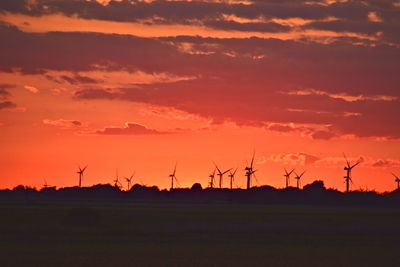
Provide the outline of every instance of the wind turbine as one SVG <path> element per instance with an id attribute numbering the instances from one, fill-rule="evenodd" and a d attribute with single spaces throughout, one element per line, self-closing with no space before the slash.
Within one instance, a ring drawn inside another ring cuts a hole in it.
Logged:
<path id="1" fill-rule="evenodd" d="M 393 173 L 391 174 L 395 177 L 395 181 L 397 184 L 397 189 L 400 189 L 400 178 L 396 175 Z"/>
<path id="2" fill-rule="evenodd" d="M 79 171 L 77 172 L 79 175 L 79 187 L 83 186 L 82 185 L 82 181 L 83 175 L 85 171 L 88 166 L 87 164 L 83 169 L 79 166 Z"/>
<path id="3" fill-rule="evenodd" d="M 43 188 L 45 189 L 49 187 L 48 183 L 47 182 L 45 178 L 44 181 Z"/>
<path id="4" fill-rule="evenodd" d="M 174 189 L 174 182 L 175 180 L 178 185 L 179 187 L 179 184 L 176 176 L 176 172 L 177 164 L 175 164 L 175 167 L 173 173 L 168 176 L 171 178 L 171 190 Z"/>
<path id="5" fill-rule="evenodd" d="M 359 159 L 356 163 L 352 165 L 350 161 L 349 161 L 344 153 L 343 154 L 347 164 L 348 165 L 344 167 L 344 169 L 346 172 L 346 176 L 344 176 L 346 185 L 346 193 L 350 192 L 349 191 L 349 183 L 352 182 L 351 176 L 351 172 L 353 168 L 357 166 L 357 165 L 361 163 L 361 159 Z"/>
<path id="6" fill-rule="evenodd" d="M 233 188 L 234 177 L 237 171 L 237 167 L 233 173 L 231 171 L 228 176 L 229 176 L 230 180 L 230 189 L 234 189 Z"/>
<path id="7" fill-rule="evenodd" d="M 229 169 L 223 172 L 219 169 L 217 165 L 215 165 L 216 168 L 218 172 L 217 176 L 218 174 L 219 178 L 219 188 L 222 188 L 223 182 L 223 175 L 229 172 L 232 168 Z"/>
<path id="8" fill-rule="evenodd" d="M 289 173 L 286 169 L 286 168 L 284 169 L 285 171 L 284 177 L 286 178 L 286 188 L 290 187 L 289 186 L 290 179 L 290 175 L 293 173 L 294 169 L 292 169 Z"/>
<path id="9" fill-rule="evenodd" d="M 247 183 L 246 188 L 249 189 L 250 189 L 251 185 L 251 178 L 254 174 L 255 177 L 255 172 L 258 170 L 253 170 L 254 159 L 255 157 L 255 153 L 254 151 L 252 158 L 250 165 L 250 166 L 245 167 L 244 171 L 245 170 L 246 171 L 245 175 L 247 178 Z"/>
<path id="10" fill-rule="evenodd" d="M 116 171 L 116 177 L 114 181 L 113 179 L 114 185 L 115 187 L 120 188 L 122 186 L 119 180 L 118 172 L 118 168 Z"/>
<path id="11" fill-rule="evenodd" d="M 304 175 L 305 171 L 304 171 L 299 175 L 295 172 L 294 171 L 295 177 L 294 177 L 297 181 L 297 188 L 300 189 L 300 180 L 303 175 Z"/>
<path id="12" fill-rule="evenodd" d="M 124 177 L 127 183 L 127 191 L 129 191 L 131 187 L 131 182 L 135 174 L 135 172 L 128 178 L 129 177 Z"/>
<path id="13" fill-rule="evenodd" d="M 213 173 L 210 174 L 209 177 L 210 178 L 209 187 L 212 188 L 214 187 L 214 179 L 216 171 L 216 169 L 215 167 Z"/>

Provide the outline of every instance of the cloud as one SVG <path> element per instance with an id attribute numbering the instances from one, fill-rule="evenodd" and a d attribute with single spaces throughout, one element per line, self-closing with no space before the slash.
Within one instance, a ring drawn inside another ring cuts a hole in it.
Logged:
<path id="1" fill-rule="evenodd" d="M 11 95 L 7 89 L 10 88 L 15 87 L 15 85 L 7 84 L 0 84 L 0 110 L 14 111 L 18 111 L 17 109 L 17 105 L 13 102 L 8 99 L 12 96 Z"/>
<path id="2" fill-rule="evenodd" d="M 27 86 L 24 86 L 25 89 L 31 92 L 36 94 L 37 93 L 40 91 L 35 87 L 26 85 Z"/>
<path id="3" fill-rule="evenodd" d="M 80 121 L 76 120 L 71 120 L 59 119 L 55 120 L 46 119 L 42 120 L 43 124 L 48 125 L 59 127 L 64 129 L 77 128 L 83 126 L 83 125 Z"/>
<path id="4" fill-rule="evenodd" d="M 61 75 L 60 78 L 65 81 L 69 83 L 74 85 L 81 84 L 87 84 L 85 83 L 95 84 L 101 81 L 85 76 L 82 76 L 78 74 L 76 74 L 73 76 Z"/>
<path id="5" fill-rule="evenodd" d="M 7 88 L 11 88 L 16 86 L 13 85 L 5 84 L 0 84 L 0 100 L 4 100 L 9 98 L 12 95 L 8 92 Z"/>
<path id="6" fill-rule="evenodd" d="M 105 99 L 148 104 L 162 108 L 170 108 L 218 122 L 230 121 L 242 125 L 264 127 L 271 124 L 271 130 L 290 133 L 299 132 L 316 139 L 327 140 L 336 136 L 353 135 L 360 138 L 400 139 L 400 126 L 395 115 L 400 112 L 400 92 L 397 88 L 400 78 L 397 72 L 400 67 L 400 48 L 380 42 L 357 44 L 358 38 L 337 38 L 325 43 L 317 43 L 306 40 L 284 40 L 256 38 L 205 38 L 189 36 L 173 36 L 165 38 L 142 38 L 124 35 L 84 33 L 67 33 L 55 32 L 38 34 L 22 32 L 13 27 L 2 25 L 0 29 L 0 50 L 5 59 L 0 62 L 0 69 L 8 72 L 19 68 L 22 73 L 34 73 L 67 72 L 74 91 L 73 97 L 77 100 Z M 150 83 L 130 84 L 107 83 L 107 79 L 101 78 L 102 83 L 90 84 L 74 78 L 74 73 L 91 78 L 86 73 L 100 70 L 106 72 L 149 73 L 166 73 L 171 77 L 197 77 L 189 80 L 174 80 L 168 83 L 155 79 Z M 340 19 L 351 19 L 350 14 L 335 14 L 342 10 L 361 10 L 354 19 L 368 22 L 367 13 L 377 5 L 369 2 L 367 9 L 356 3 L 337 3 L 329 5 L 330 11 Z M 284 5 L 296 5 L 295 1 L 269 2 L 281 18 L 291 16 L 283 14 L 285 10 L 295 11 Z M 261 18 L 239 10 L 236 17 L 250 19 Z M 324 19 L 326 15 L 310 14 L 306 19 Z M 291 94 L 291 92 L 303 92 L 313 87 L 314 92 L 307 94 Z M 384 15 L 377 11 L 383 21 L 387 21 Z M 292 129 L 291 124 L 305 127 Z M 163 3 L 166 7 L 175 3 Z M 103 6 L 93 3 L 102 10 Z M 110 8 L 116 3 L 110 2 Z M 224 12 L 229 15 L 235 12 Z"/>
<path id="7" fill-rule="evenodd" d="M 293 165 L 307 166 L 313 164 L 318 161 L 322 159 L 314 155 L 301 152 L 296 152 L 298 153 L 292 153 L 284 154 L 284 153 L 273 155 L 269 157 L 269 160 L 274 162 Z"/>
<path id="8" fill-rule="evenodd" d="M 332 138 L 337 136 L 336 134 L 331 132 L 325 131 L 317 131 L 311 134 L 311 135 L 313 139 L 322 140 L 328 140 L 332 139 Z"/>
<path id="9" fill-rule="evenodd" d="M 101 135 L 153 135 L 166 134 L 169 132 L 164 132 L 153 129 L 151 129 L 139 124 L 127 122 L 124 127 L 107 127 L 101 130 L 96 131 L 95 133 Z"/>
<path id="10" fill-rule="evenodd" d="M 16 87 L 16 85 L 12 84 L 0 84 L 0 99 L 5 99 L 11 96 L 11 95 L 7 89 Z"/>
<path id="11" fill-rule="evenodd" d="M 12 109 L 16 108 L 16 104 L 10 101 L 0 101 L 0 110 L 3 110 Z"/>
<path id="12" fill-rule="evenodd" d="M 400 160 L 394 159 L 374 159 L 368 158 L 364 161 L 363 165 L 367 167 L 378 168 L 390 169 L 393 168 L 400 168 Z"/>
<path id="13" fill-rule="evenodd" d="M 292 125 L 290 125 L 280 124 L 275 123 L 270 125 L 266 128 L 269 130 L 281 132 L 292 132 L 296 130 L 296 128 Z"/>

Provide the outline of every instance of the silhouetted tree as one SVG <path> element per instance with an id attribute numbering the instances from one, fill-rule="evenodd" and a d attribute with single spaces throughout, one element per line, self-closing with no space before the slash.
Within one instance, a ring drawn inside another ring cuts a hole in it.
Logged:
<path id="1" fill-rule="evenodd" d="M 200 183 L 194 183 L 191 188 L 191 190 L 195 192 L 199 192 L 202 191 L 202 187 Z"/>

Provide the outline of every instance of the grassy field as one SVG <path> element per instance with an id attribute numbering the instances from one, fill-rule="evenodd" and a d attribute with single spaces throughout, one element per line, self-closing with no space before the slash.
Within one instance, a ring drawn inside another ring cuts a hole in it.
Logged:
<path id="1" fill-rule="evenodd" d="M 255 266 L 400 266 L 400 210 L 332 207 L 282 206 L 216 204 L 178 204 L 174 203 L 100 204 L 59 203 L 13 204 L 0 203 L 0 266 Z"/>

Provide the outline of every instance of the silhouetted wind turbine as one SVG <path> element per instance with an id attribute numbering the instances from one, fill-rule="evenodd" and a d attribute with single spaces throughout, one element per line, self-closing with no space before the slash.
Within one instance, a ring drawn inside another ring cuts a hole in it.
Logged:
<path id="1" fill-rule="evenodd" d="M 79 166 L 79 171 L 77 172 L 79 175 L 79 187 L 83 186 L 82 185 L 82 181 L 83 175 L 85 171 L 88 166 L 87 164 L 83 169 Z"/>
<path id="2" fill-rule="evenodd" d="M 135 172 L 128 178 L 129 177 L 124 177 L 127 183 L 127 191 L 129 191 L 131 187 L 131 182 L 135 174 Z"/>
<path id="3" fill-rule="evenodd" d="M 299 175 L 295 172 L 294 171 L 295 177 L 294 177 L 297 181 L 297 188 L 300 189 L 300 180 L 303 175 L 304 175 L 305 171 L 302 171 L 304 172 Z"/>
<path id="4" fill-rule="evenodd" d="M 251 185 L 251 178 L 257 170 L 253 170 L 254 159 L 255 157 L 255 152 L 253 152 L 252 160 L 251 161 L 250 166 L 245 167 L 244 171 L 245 170 L 246 171 L 245 175 L 247 178 L 247 183 L 246 188 L 249 189 L 250 189 Z"/>
<path id="5" fill-rule="evenodd" d="M 47 182 L 45 178 L 44 181 L 43 188 L 45 188 L 45 189 L 49 187 L 48 183 Z"/>
<path id="6" fill-rule="evenodd" d="M 229 176 L 230 180 L 230 189 L 234 189 L 233 188 L 234 177 L 237 171 L 237 167 L 233 173 L 231 171 L 228 176 Z"/>
<path id="7" fill-rule="evenodd" d="M 119 180 L 118 172 L 118 168 L 116 171 L 116 177 L 114 181 L 113 179 L 114 185 L 114 186 L 120 188 L 122 186 Z"/>
<path id="8" fill-rule="evenodd" d="M 171 178 L 171 190 L 174 189 L 174 182 L 175 180 L 178 185 L 179 185 L 176 175 L 176 171 L 177 165 L 176 163 L 175 166 L 173 173 L 168 176 Z"/>
<path id="9" fill-rule="evenodd" d="M 216 168 L 218 172 L 217 176 L 218 174 L 219 178 L 219 188 L 222 188 L 223 184 L 223 175 L 229 172 L 232 168 L 229 169 L 223 172 L 219 169 L 217 165 L 215 165 Z"/>
<path id="10" fill-rule="evenodd" d="M 396 175 L 393 173 L 391 174 L 395 177 L 395 181 L 397 184 L 397 189 L 400 189 L 400 178 Z"/>
<path id="11" fill-rule="evenodd" d="M 346 192 L 349 192 L 349 183 L 352 182 L 351 176 L 351 172 L 353 168 L 357 166 L 357 165 L 361 163 L 361 159 L 358 160 L 355 164 L 351 165 L 351 163 L 347 158 L 345 154 L 343 152 L 343 155 L 346 161 L 347 165 L 347 166 L 344 167 L 344 170 L 346 170 L 346 176 L 344 176 L 346 185 Z"/>
<path id="12" fill-rule="evenodd" d="M 290 187 L 289 186 L 290 180 L 290 175 L 293 173 L 294 169 L 292 169 L 289 173 L 286 169 L 286 168 L 284 169 L 285 171 L 284 177 L 286 178 L 286 188 Z"/>
<path id="13" fill-rule="evenodd" d="M 215 167 L 213 173 L 210 174 L 209 177 L 210 178 L 209 187 L 212 188 L 214 187 L 214 179 L 216 171 L 216 169 Z"/>

